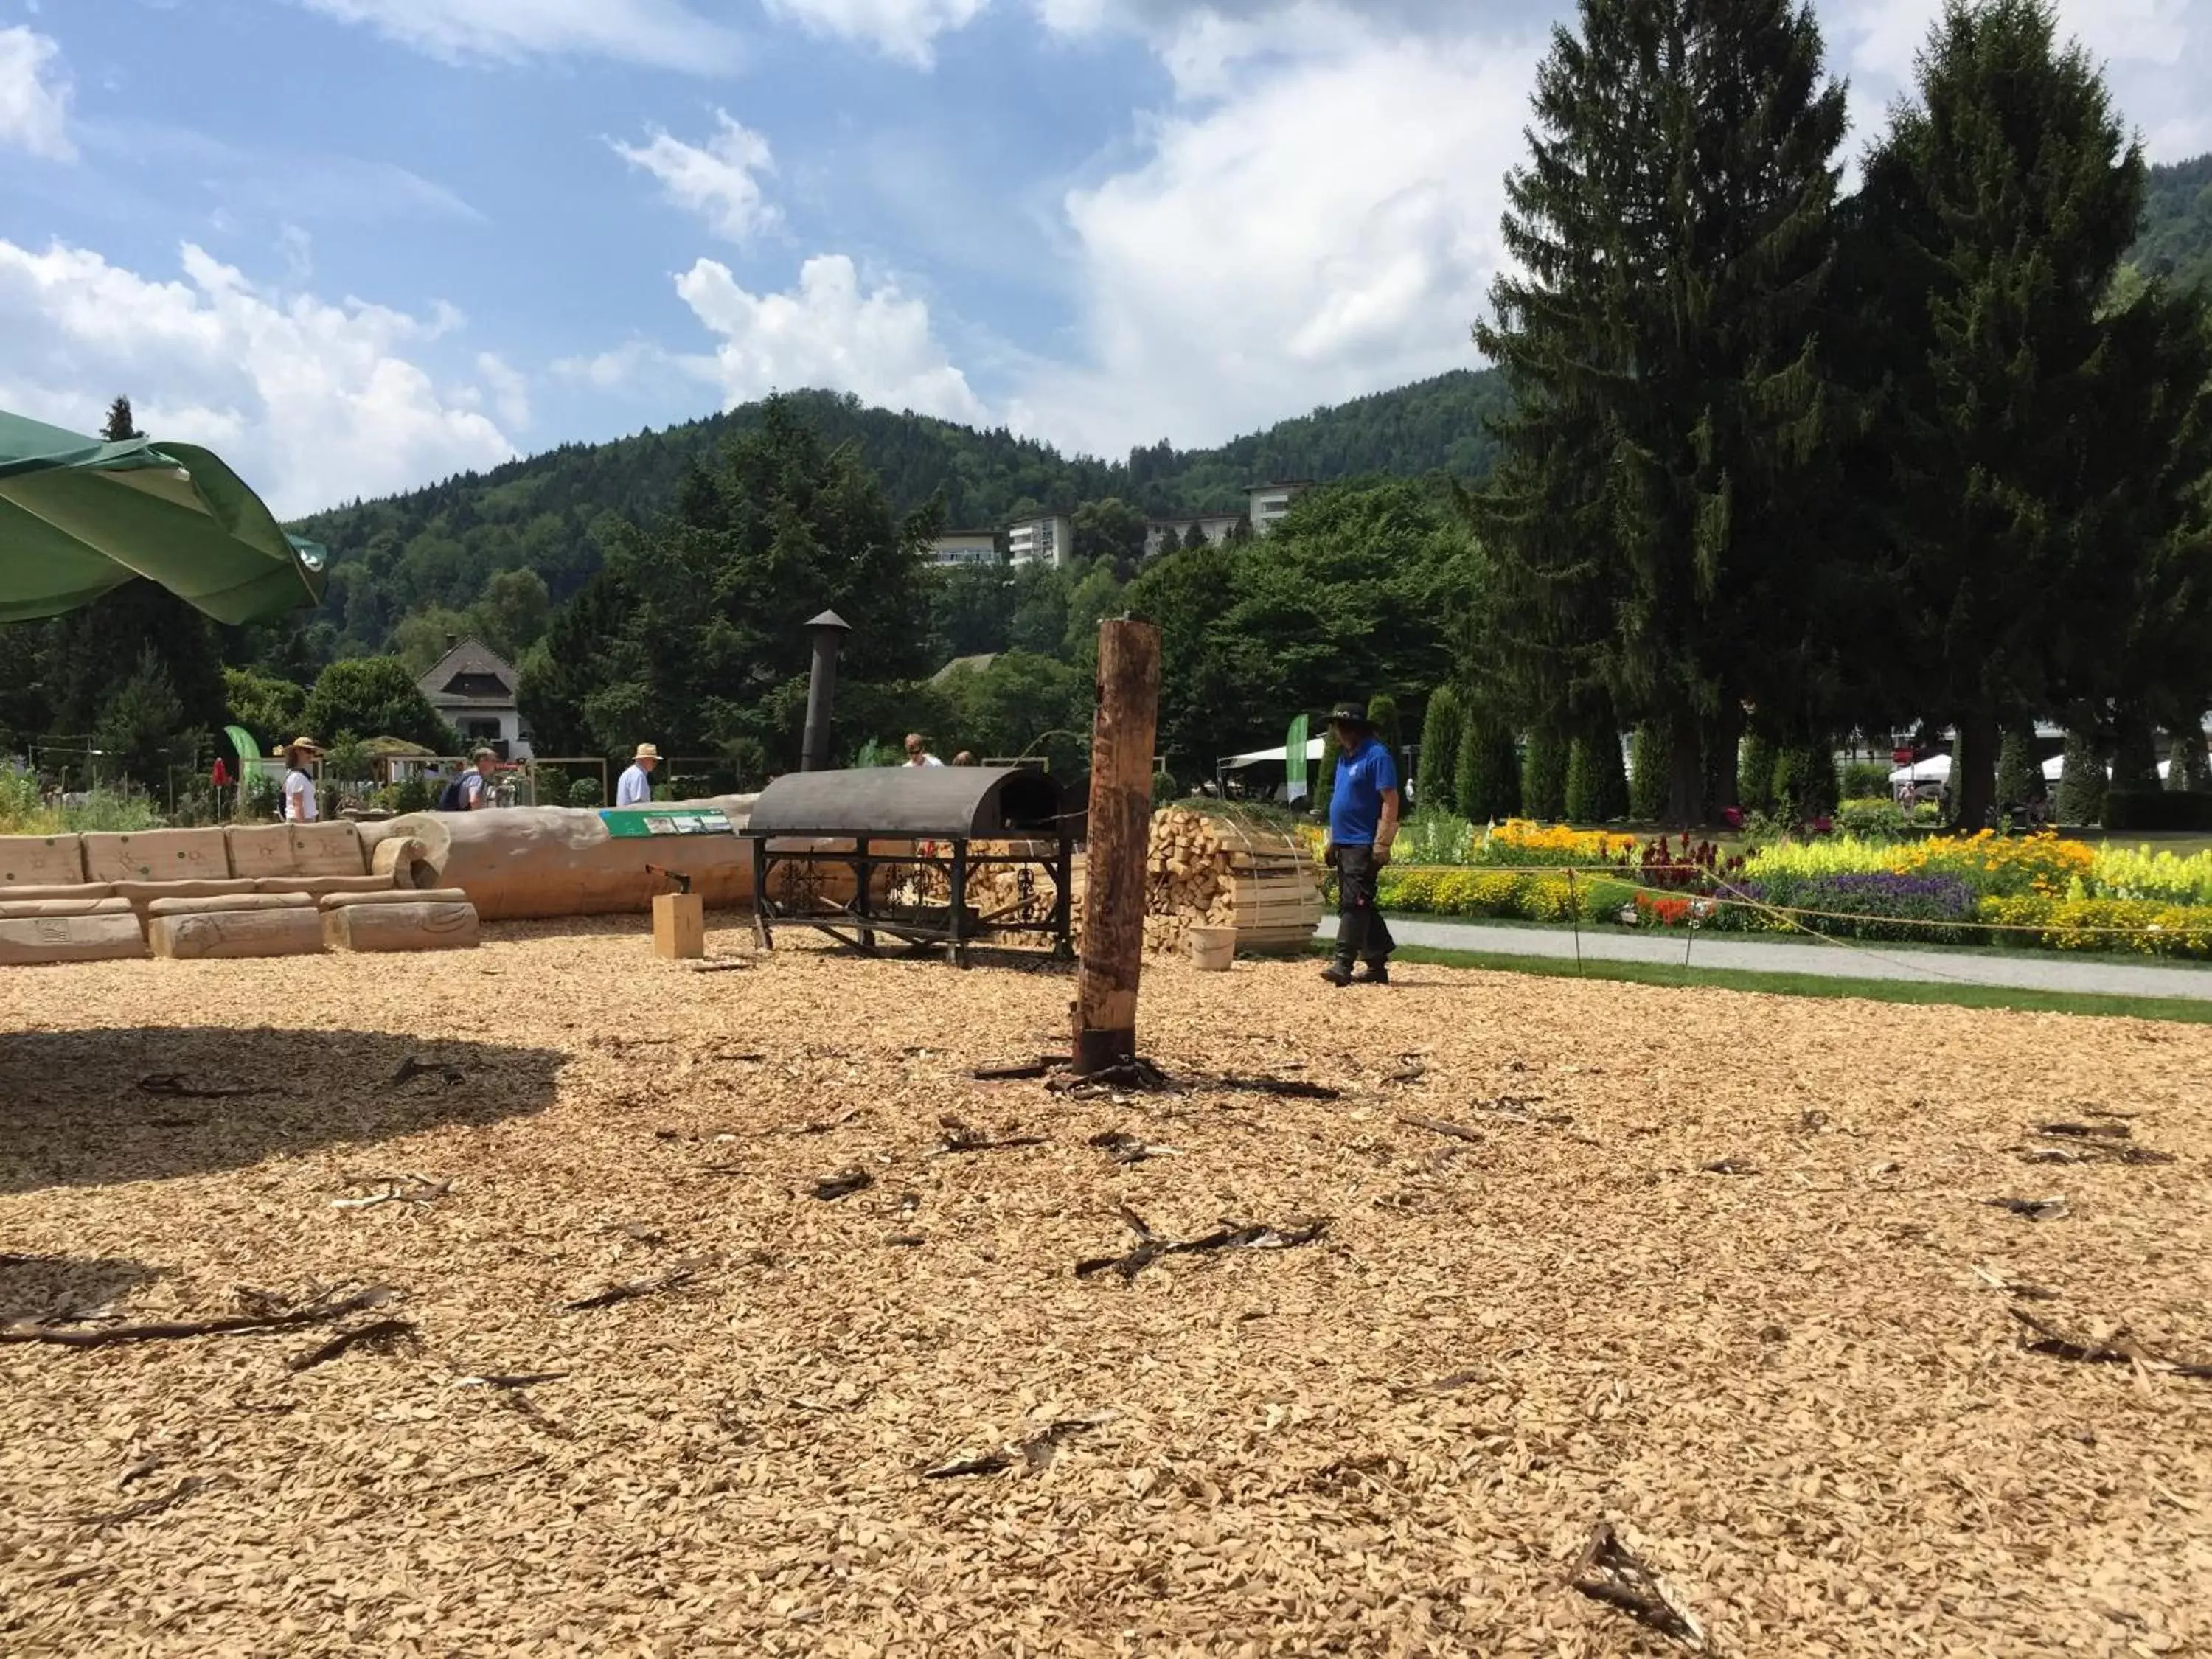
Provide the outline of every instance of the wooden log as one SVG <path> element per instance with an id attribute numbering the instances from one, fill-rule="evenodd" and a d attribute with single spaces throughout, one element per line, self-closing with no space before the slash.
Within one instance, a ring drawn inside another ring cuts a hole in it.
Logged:
<path id="1" fill-rule="evenodd" d="M 1145 941 L 1146 861 L 1152 823 L 1151 794 L 1160 676 L 1160 635 L 1156 626 L 1132 619 L 1101 622 L 1086 862 L 1086 891 L 1080 969 L 1073 1016 L 1075 1070 L 1085 1075 L 1136 1057 L 1136 1017 Z"/>
<path id="2" fill-rule="evenodd" d="M 325 895 L 319 900 L 319 908 L 326 911 L 368 905 L 420 903 L 469 903 L 467 893 L 461 889 L 387 889 L 376 891 L 343 891 Z"/>
<path id="3" fill-rule="evenodd" d="M 140 958 L 148 952 L 137 916 L 125 910 L 76 915 L 28 916 L 0 920 L 0 965 L 25 965 L 51 963 Z"/>
<path id="4" fill-rule="evenodd" d="M 320 915 L 311 902 L 276 909 L 155 915 L 149 924 L 149 939 L 156 957 L 180 959 L 224 959 L 320 953 L 325 949 Z"/>
<path id="5" fill-rule="evenodd" d="M 468 902 L 427 902 L 418 899 L 413 902 L 349 906 L 320 913 L 323 942 L 332 951 L 358 952 L 415 951 L 473 948 L 480 943 L 480 927 L 477 910 Z"/>

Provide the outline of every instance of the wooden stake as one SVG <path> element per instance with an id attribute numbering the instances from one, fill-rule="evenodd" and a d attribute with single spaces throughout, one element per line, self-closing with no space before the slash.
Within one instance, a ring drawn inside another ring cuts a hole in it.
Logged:
<path id="1" fill-rule="evenodd" d="M 1151 794 L 1160 676 L 1160 635 L 1156 627 L 1140 621 L 1107 621 L 1101 623 L 1085 869 L 1085 892 L 1077 999 L 1073 1010 L 1074 1066 L 1079 1075 L 1088 1075 L 1134 1059 L 1139 979 L 1145 943 L 1147 861 L 1152 816 Z"/>

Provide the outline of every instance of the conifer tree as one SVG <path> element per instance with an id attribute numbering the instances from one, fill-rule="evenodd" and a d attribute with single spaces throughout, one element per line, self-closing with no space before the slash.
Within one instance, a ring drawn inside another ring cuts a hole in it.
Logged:
<path id="1" fill-rule="evenodd" d="M 1951 785 L 1956 821 L 1978 826 L 1990 807 L 2002 712 L 2053 706 L 2100 689 L 2089 627 L 2111 576 L 2094 525 L 2107 473 L 2096 428 L 2127 396 L 2099 305 L 2138 226 L 2145 171 L 2093 63 L 2077 46 L 2061 46 L 2047 0 L 1948 0 L 1919 63 L 1917 94 L 1867 159 L 1862 268 L 1871 272 L 1891 390 L 1882 416 L 1898 628 L 1922 674 L 1917 701 L 1928 714 L 1956 724 L 1962 746 Z"/>
<path id="2" fill-rule="evenodd" d="M 1846 126 L 1843 88 L 1824 75 L 1821 38 L 1809 7 L 1793 0 L 1581 0 L 1577 28 L 1559 27 L 1539 76 L 1530 163 L 1509 176 L 1506 240 L 1521 272 L 1499 279 L 1477 342 L 1504 371 L 1516 403 L 1496 428 L 1504 453 L 1484 507 L 1514 587 L 1577 676 L 1600 683 L 1617 708 L 1666 726 L 1669 738 L 1668 822 L 1686 824 L 1705 817 L 1705 729 L 1749 692 L 1782 706 L 1802 701 L 1803 638 L 1820 622 L 1815 601 L 1830 416 L 1818 333 L 1832 262 L 1838 151 Z M 1594 712 L 1586 703 L 1569 711 L 1579 726 Z"/>
<path id="3" fill-rule="evenodd" d="M 1416 801 L 1420 809 L 1452 812 L 1458 811 L 1456 771 L 1462 720 L 1460 699 L 1454 687 L 1440 686 L 1431 695 L 1423 726 L 1416 781 Z"/>

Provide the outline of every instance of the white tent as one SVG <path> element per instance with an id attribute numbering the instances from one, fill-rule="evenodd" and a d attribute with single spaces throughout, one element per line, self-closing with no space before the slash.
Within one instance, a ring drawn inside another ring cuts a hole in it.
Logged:
<path id="1" fill-rule="evenodd" d="M 1287 746 L 1279 746 L 1273 749 L 1225 757 L 1219 763 L 1224 769 L 1239 769 L 1260 764 L 1285 764 L 1288 757 Z M 1325 738 L 1315 738 L 1309 740 L 1306 757 L 1310 763 L 1318 763 L 1323 756 Z"/>
<path id="2" fill-rule="evenodd" d="M 1891 772 L 1890 781 L 1893 787 L 1910 782 L 1915 785 L 1930 783 L 1941 784 L 1948 781 L 1952 769 L 1952 758 L 1948 753 L 1931 757 L 1908 767 L 1900 767 Z"/>

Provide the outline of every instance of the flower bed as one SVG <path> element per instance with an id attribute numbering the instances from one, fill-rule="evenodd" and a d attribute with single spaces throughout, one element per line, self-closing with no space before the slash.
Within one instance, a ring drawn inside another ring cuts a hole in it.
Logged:
<path id="1" fill-rule="evenodd" d="M 1410 827 L 1400 849 L 1416 857 L 1385 872 L 1380 896 L 1386 908 L 1435 915 L 1553 922 L 1571 921 L 1652 927 L 1705 927 L 1744 933 L 1816 932 L 1844 938 L 1957 945 L 1983 944 L 2212 959 L 2212 853 L 2182 858 L 2147 849 L 2099 848 L 2053 836 L 1936 837 L 1904 842 L 1841 836 L 1779 843 L 1744 858 L 1725 858 L 1711 844 L 1510 822 L 1484 830 L 1433 817 Z"/>

